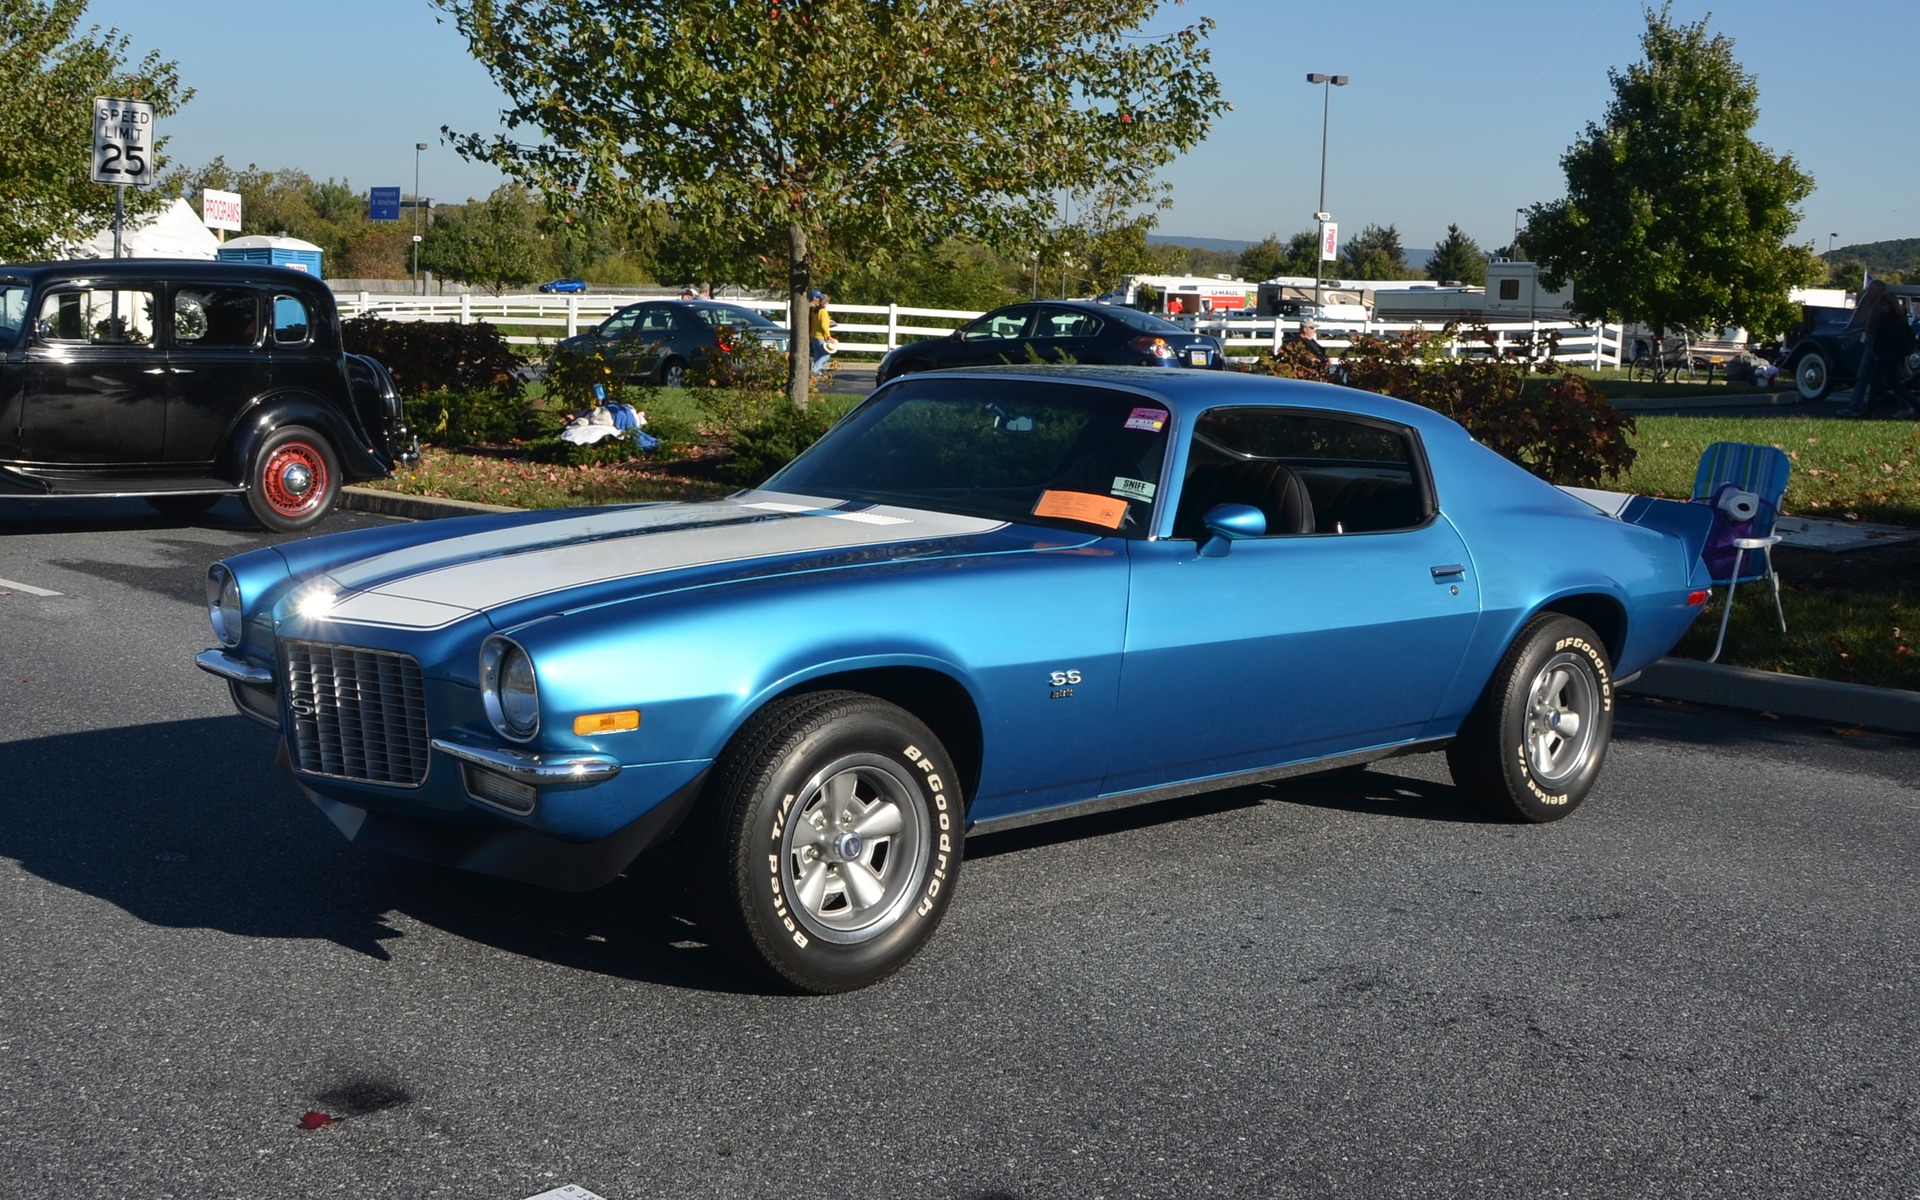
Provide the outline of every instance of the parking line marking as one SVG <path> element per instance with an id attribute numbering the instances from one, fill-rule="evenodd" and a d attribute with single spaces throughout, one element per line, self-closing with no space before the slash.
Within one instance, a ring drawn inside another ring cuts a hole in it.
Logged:
<path id="1" fill-rule="evenodd" d="M 20 591 L 32 595 L 42 597 L 53 597 L 63 595 L 60 592 L 44 589 L 5 579 L 0 577 L 0 589 Z"/>

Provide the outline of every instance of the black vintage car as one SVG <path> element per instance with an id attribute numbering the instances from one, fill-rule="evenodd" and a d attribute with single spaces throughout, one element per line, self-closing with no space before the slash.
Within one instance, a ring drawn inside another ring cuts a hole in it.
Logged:
<path id="1" fill-rule="evenodd" d="M 418 449 L 407 434 L 401 402 L 386 369 L 374 359 L 344 352 L 334 297 L 320 281 L 290 268 L 221 262 L 127 259 L 0 265 L 0 496 L 141 496 L 161 511 L 183 515 L 205 510 L 224 495 L 241 494 L 254 516 L 269 529 L 286 532 L 309 528 L 331 511 L 343 483 L 383 477 Z"/>
<path id="2" fill-rule="evenodd" d="M 1865 323 L 1851 323 L 1854 309 L 1804 305 L 1802 321 L 1790 332 L 1780 355 L 1781 372 L 1792 379 L 1802 400 L 1815 401 L 1827 398 L 1835 389 L 1852 388 L 1863 355 Z M 1886 291 L 1908 310 L 1909 321 L 1920 325 L 1920 287 L 1909 285 L 1889 285 Z M 1920 373 L 1920 350 L 1908 355 L 1905 374 L 1908 378 Z"/>

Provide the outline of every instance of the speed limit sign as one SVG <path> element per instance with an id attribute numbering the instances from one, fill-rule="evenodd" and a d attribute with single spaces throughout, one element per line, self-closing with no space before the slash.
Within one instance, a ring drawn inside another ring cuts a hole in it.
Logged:
<path id="1" fill-rule="evenodd" d="M 94 102 L 92 180 L 99 183 L 148 187 L 154 184 L 153 142 L 154 138 L 154 116 L 152 103 L 97 97 Z"/>

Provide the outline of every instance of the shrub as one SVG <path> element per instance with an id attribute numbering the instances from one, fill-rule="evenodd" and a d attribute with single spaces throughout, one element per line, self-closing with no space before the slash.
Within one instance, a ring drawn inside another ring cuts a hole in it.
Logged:
<path id="1" fill-rule="evenodd" d="M 1332 364 L 1325 363 L 1297 343 L 1284 344 L 1279 356 L 1264 353 L 1251 369 L 1256 373 L 1333 382 L 1402 399 L 1439 411 L 1462 424 L 1476 440 L 1542 478 L 1561 484 L 1590 485 L 1619 476 L 1631 467 L 1635 452 L 1628 440 L 1634 428 L 1633 418 L 1612 407 L 1588 380 L 1569 369 L 1547 372 L 1549 378 L 1529 384 L 1530 361 L 1519 355 L 1452 357 L 1445 352 L 1452 328 L 1439 334 L 1417 330 L 1391 337 L 1358 335 L 1345 355 Z"/>
<path id="2" fill-rule="evenodd" d="M 581 414 L 598 403 L 625 402 L 640 410 L 657 390 L 653 385 L 631 383 L 618 372 L 611 361 L 598 353 L 587 355 L 557 354 L 550 365 L 545 380 L 549 407 Z"/>
<path id="3" fill-rule="evenodd" d="M 518 395 L 526 372 L 521 361 L 494 325 L 483 322 L 468 325 L 440 322 L 397 322 L 367 314 L 342 323 L 343 346 L 349 351 L 374 357 L 387 367 L 403 397 L 410 399 L 436 392 L 469 393 L 488 390 Z"/>
<path id="4" fill-rule="evenodd" d="M 776 348 L 755 337 L 743 336 L 731 326 L 722 325 L 716 331 L 720 351 L 710 355 L 705 367 L 689 375 L 689 382 L 697 387 L 763 391 L 779 393 L 784 391 L 788 364 L 787 352 Z"/>
<path id="5" fill-rule="evenodd" d="M 820 438 L 837 418 L 843 407 L 816 403 L 803 410 L 787 404 L 777 406 L 758 422 L 735 431 L 730 443 L 731 457 L 718 470 L 723 477 L 738 484 L 750 486 L 759 484 Z"/>
<path id="6" fill-rule="evenodd" d="M 514 441 L 539 434 L 540 415 L 526 399 L 519 384 L 509 392 L 494 389 L 462 391 L 438 390 L 408 399 L 406 409 L 409 426 L 424 442 L 445 447 Z"/>

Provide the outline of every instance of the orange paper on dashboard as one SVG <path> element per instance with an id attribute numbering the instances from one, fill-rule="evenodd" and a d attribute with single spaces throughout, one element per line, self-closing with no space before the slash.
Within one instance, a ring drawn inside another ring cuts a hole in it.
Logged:
<path id="1" fill-rule="evenodd" d="M 1126 515 L 1128 502 L 1122 499 L 1070 491 L 1048 490 L 1043 493 L 1033 511 L 1035 516 L 1065 519 L 1117 529 Z"/>

